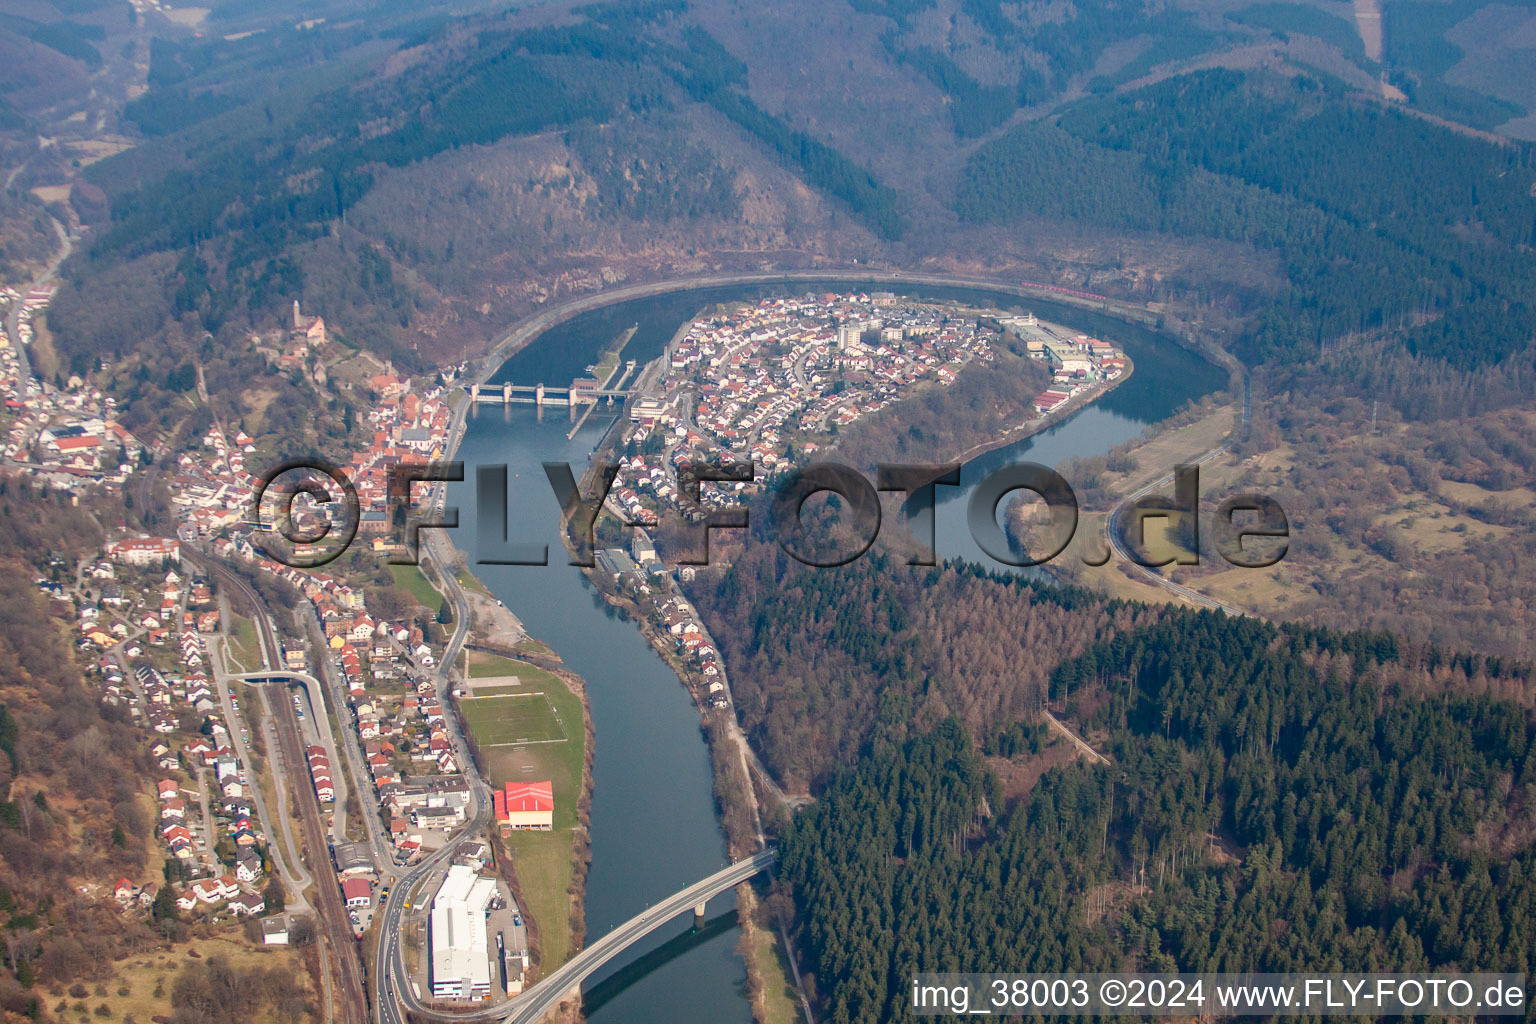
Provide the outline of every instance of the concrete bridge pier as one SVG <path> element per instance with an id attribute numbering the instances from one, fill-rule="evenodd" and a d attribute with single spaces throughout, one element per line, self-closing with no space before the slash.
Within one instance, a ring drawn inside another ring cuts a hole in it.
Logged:
<path id="1" fill-rule="evenodd" d="M 542 407 L 545 402 L 545 385 L 541 382 L 535 387 L 535 403 L 537 407 Z"/>
<path id="2" fill-rule="evenodd" d="M 512 384 L 509 382 L 503 385 L 503 395 L 502 400 L 504 406 L 509 406 L 512 402 Z"/>
<path id="3" fill-rule="evenodd" d="M 696 905 L 693 909 L 693 923 L 695 928 L 702 926 L 705 920 L 705 913 L 707 900 Z"/>
<path id="4" fill-rule="evenodd" d="M 471 402 L 478 402 L 480 391 L 480 385 L 477 383 L 471 385 L 470 392 Z"/>

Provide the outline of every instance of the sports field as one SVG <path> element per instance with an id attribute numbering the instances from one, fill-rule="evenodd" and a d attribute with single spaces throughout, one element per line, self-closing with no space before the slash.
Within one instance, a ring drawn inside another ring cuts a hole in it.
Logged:
<path id="1" fill-rule="evenodd" d="M 563 741 L 568 737 L 560 719 L 547 696 L 539 692 L 478 697 L 460 700 L 460 707 L 478 743 L 483 747 L 522 743 L 539 743 Z"/>

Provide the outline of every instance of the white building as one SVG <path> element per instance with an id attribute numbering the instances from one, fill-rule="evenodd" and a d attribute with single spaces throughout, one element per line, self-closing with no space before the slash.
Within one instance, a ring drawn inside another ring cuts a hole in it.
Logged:
<path id="1" fill-rule="evenodd" d="M 474 868 L 463 865 L 453 865 L 433 900 L 430 918 L 431 929 L 432 990 L 434 998 L 485 998 L 489 996 L 491 983 L 486 918 L 487 909 L 496 891 L 495 879 L 479 876 Z"/>

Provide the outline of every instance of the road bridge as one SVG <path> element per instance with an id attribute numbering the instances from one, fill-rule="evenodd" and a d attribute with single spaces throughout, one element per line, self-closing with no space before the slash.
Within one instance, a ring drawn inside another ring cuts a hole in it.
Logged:
<path id="1" fill-rule="evenodd" d="M 632 945 L 680 915 L 690 912 L 701 918 L 708 902 L 767 869 L 776 861 L 776 849 L 770 848 L 737 862 L 672 895 L 621 924 L 580 951 L 560 967 L 511 1000 L 497 1006 L 456 1013 L 439 1009 L 427 1009 L 408 987 L 397 984 L 404 969 L 398 932 L 398 899 L 390 907 L 397 920 L 387 921 L 394 949 L 388 964 L 386 991 L 407 1008 L 422 1015 L 450 1021 L 498 1022 L 502 1024 L 536 1024 L 563 1000 L 576 996 L 583 981 Z"/>
<path id="2" fill-rule="evenodd" d="M 700 918 L 707 902 L 770 867 L 776 859 L 776 849 L 768 848 L 751 857 L 738 862 L 673 895 L 620 925 L 585 948 L 548 976 L 514 999 L 500 1016 L 504 1024 L 535 1024 L 584 980 L 614 957 L 657 928 L 683 913 L 690 911 Z"/>

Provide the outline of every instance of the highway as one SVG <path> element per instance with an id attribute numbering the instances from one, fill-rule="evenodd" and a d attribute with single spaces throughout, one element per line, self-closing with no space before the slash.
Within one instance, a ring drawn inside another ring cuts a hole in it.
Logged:
<path id="1" fill-rule="evenodd" d="M 508 1024 L 532 1024 L 604 963 L 664 922 L 769 867 L 775 856 L 771 849 L 729 867 L 629 921 L 576 955 L 558 970 L 503 1007 L 453 1014 L 427 1010 L 412 988 L 401 936 L 405 902 L 428 899 L 428 893 L 412 894 L 414 888 L 455 855 L 462 842 L 490 827 L 490 792 L 478 775 L 454 716 L 448 716 L 450 736 L 470 784 L 473 812 L 469 820 L 445 845 L 396 881 L 391 898 L 376 917 L 379 940 L 374 1000 L 377 1024 L 405 1024 L 405 1012 L 462 1020 L 502 1019 Z M 732 274 L 652 283 L 602 291 L 555 306 L 518 323 L 497 341 L 490 353 L 466 373 L 460 385 L 484 384 L 508 357 L 554 325 L 588 310 L 632 299 L 684 289 L 765 282 L 835 280 L 970 287 L 1063 301 L 1061 296 L 991 280 L 871 271 L 824 270 L 820 271 Z M 450 601 L 456 626 L 434 675 L 440 698 L 466 641 L 472 611 L 453 571 L 453 548 L 441 529 L 421 532 L 418 560 L 436 571 L 437 587 Z M 456 411 L 448 433 L 447 452 L 455 453 L 472 403 L 465 401 Z M 426 503 L 441 515 L 448 488 L 435 484 Z M 742 743 L 745 755 L 756 762 L 749 745 Z"/>
<path id="2" fill-rule="evenodd" d="M 393 990 L 410 1011 L 455 1021 L 497 1021 L 501 1024 L 536 1024 L 558 1004 L 578 990 L 581 982 L 636 942 L 667 922 L 722 894 L 772 866 L 776 858 L 776 849 L 769 848 L 723 869 L 669 897 L 619 925 L 575 955 L 563 965 L 507 1003 L 456 1013 L 426 1009 L 407 987 L 403 989 L 396 983 L 397 971 L 405 972 L 398 953 L 398 924 L 403 898 L 392 901 L 389 926 L 395 929 L 397 954 L 390 959 L 386 992 Z M 401 1020 L 398 1014 L 384 1018 L 391 1021 Z M 435 865 L 422 864 L 422 870 Z"/>
<path id="3" fill-rule="evenodd" d="M 435 870 L 450 861 L 464 841 L 486 832 L 493 825 L 490 787 L 480 777 L 455 715 L 446 715 L 445 721 L 455 754 L 470 784 L 471 810 L 467 821 L 441 848 L 425 858 L 396 882 L 390 898 L 374 917 L 379 940 L 374 977 L 376 1017 L 377 1024 L 405 1024 L 405 1010 L 429 1014 L 412 987 L 401 934 L 404 908 L 413 889 Z M 447 693 L 452 668 L 467 641 L 471 620 L 470 604 L 452 570 L 452 548 L 441 530 L 429 530 L 420 534 L 419 562 L 434 569 L 440 591 L 444 592 L 453 609 L 455 629 L 432 676 L 440 699 L 448 707 Z M 455 450 L 469 402 L 461 407 L 448 434 Z M 440 513 L 447 489 L 445 484 L 438 484 L 430 502 Z M 425 893 L 415 896 L 418 901 L 428 897 Z"/>
<path id="4" fill-rule="evenodd" d="M 771 866 L 777 854 L 772 848 L 724 869 L 625 922 L 508 1003 L 458 1014 L 429 1009 L 413 989 L 402 934 L 406 902 L 419 906 L 430 898 L 430 893 L 412 891 L 453 858 L 462 842 L 492 826 L 490 790 L 476 772 L 454 716 L 448 716 L 449 733 L 470 781 L 474 809 L 469 821 L 443 846 L 401 877 L 375 920 L 379 935 L 378 966 L 374 976 L 376 1017 L 379 1024 L 405 1024 L 405 1012 L 454 1020 L 503 1021 L 507 1024 L 530 1024 L 540 1019 L 592 973 L 659 926 L 730 889 Z M 441 694 L 467 639 L 471 612 L 468 601 L 451 569 L 451 548 L 440 530 L 421 534 L 420 561 L 431 566 L 455 613 L 455 631 L 434 674 Z"/>

